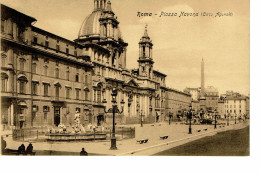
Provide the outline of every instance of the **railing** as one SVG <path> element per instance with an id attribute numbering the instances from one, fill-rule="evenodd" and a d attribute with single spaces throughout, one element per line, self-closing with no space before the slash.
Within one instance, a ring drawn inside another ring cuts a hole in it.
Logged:
<path id="1" fill-rule="evenodd" d="M 12 130 L 13 140 L 20 140 L 24 141 L 26 139 L 30 138 L 35 139 L 39 139 L 40 136 L 44 136 L 47 130 L 47 128 L 32 128 L 28 129 L 14 129 Z"/>
<path id="2" fill-rule="evenodd" d="M 12 130 L 13 140 L 18 140 L 23 141 L 29 139 L 36 140 L 45 140 L 50 139 L 51 136 L 54 141 L 56 139 L 52 136 L 62 137 L 64 138 L 58 140 L 66 140 L 64 137 L 70 137 L 68 140 L 74 140 L 73 137 L 75 137 L 75 140 L 98 140 L 104 139 L 103 135 L 106 135 L 106 139 L 111 139 L 112 135 L 112 129 L 110 128 L 106 128 L 103 130 L 99 130 L 99 128 L 94 131 L 86 131 L 83 136 L 83 134 L 74 134 L 75 136 L 71 136 L 74 135 L 70 133 L 54 133 L 50 134 L 47 128 L 30 128 L 26 129 L 14 129 Z M 133 127 L 116 127 L 115 135 L 117 139 L 128 139 L 135 138 L 135 128 Z M 100 139 L 101 134 L 102 136 Z"/>

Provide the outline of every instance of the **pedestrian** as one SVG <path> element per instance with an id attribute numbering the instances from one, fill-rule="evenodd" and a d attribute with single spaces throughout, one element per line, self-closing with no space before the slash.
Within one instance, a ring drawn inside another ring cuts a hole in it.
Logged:
<path id="1" fill-rule="evenodd" d="M 26 151 L 27 156 L 28 154 L 31 155 L 32 155 L 33 151 L 33 147 L 31 143 L 27 146 Z"/>
<path id="2" fill-rule="evenodd" d="M 80 156 L 88 156 L 88 154 L 83 147 L 81 153 L 80 151 Z"/>
<path id="3" fill-rule="evenodd" d="M 25 153 L 25 148 L 24 144 L 21 144 L 21 146 L 19 146 L 18 151 L 18 155 L 24 155 Z"/>
<path id="4" fill-rule="evenodd" d="M 1 145 L 2 155 L 4 153 L 6 149 L 5 149 L 7 145 L 5 139 L 4 141 L 3 136 L 1 136 Z"/>

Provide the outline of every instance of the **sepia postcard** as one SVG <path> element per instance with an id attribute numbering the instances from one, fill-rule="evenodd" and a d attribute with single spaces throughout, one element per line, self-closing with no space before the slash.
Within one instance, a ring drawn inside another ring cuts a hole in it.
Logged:
<path id="1" fill-rule="evenodd" d="M 249 132 L 250 126 L 250 32 L 249 28 L 250 20 L 249 0 L 89 0 L 1 0 L 1 145 L 1 156 L 8 156 L 250 156 Z"/>

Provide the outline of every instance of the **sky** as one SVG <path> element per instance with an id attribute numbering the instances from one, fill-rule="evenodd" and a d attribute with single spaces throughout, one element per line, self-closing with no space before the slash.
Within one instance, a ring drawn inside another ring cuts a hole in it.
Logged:
<path id="1" fill-rule="evenodd" d="M 222 95 L 227 90 L 232 90 L 247 95 L 249 94 L 249 78 L 250 72 L 249 49 L 249 0 L 165 0 L 161 1 L 157 0 L 111 0 L 113 10 L 118 18 L 121 31 L 124 41 L 128 43 L 127 54 L 127 69 L 138 68 L 137 60 L 139 55 L 139 50 L 138 43 L 144 32 L 145 25 L 148 24 L 148 33 L 154 44 L 153 49 L 154 69 L 167 74 L 166 82 L 168 87 L 182 90 L 187 87 L 200 87 L 201 61 L 203 57 L 205 65 L 205 86 L 213 86 L 217 88 Z M 77 39 L 80 28 L 84 20 L 93 10 L 94 0 L 1 0 L 2 3 L 8 6 L 37 19 L 35 26 L 71 40 Z M 195 17 L 178 17 L 179 15 L 182 11 L 189 13 L 199 13 L 203 12 L 212 13 L 212 17 L 199 16 Z M 215 17 L 216 12 L 231 12 L 233 16 Z M 165 16 L 159 17 L 160 12 L 177 13 L 177 17 L 170 16 Z M 142 17 L 137 16 L 137 12 L 152 13 L 152 16 Z"/>

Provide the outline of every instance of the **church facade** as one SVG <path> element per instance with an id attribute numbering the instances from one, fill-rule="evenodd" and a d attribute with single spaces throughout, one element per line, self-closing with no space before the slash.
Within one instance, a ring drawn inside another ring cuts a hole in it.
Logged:
<path id="1" fill-rule="evenodd" d="M 114 88 L 118 89 L 117 103 L 124 101 L 122 114 L 116 114 L 116 124 L 138 124 L 142 116 L 144 123 L 151 123 L 164 121 L 175 115 L 180 109 L 188 108 L 191 102 L 191 95 L 165 86 L 166 75 L 153 69 L 154 62 L 153 53 L 153 45 L 146 26 L 144 33 L 139 42 L 139 48 L 138 69 L 128 70 L 126 64 L 126 54 L 128 45 L 122 38 L 117 18 L 112 10 L 110 1 L 102 0 L 94 0 L 94 10 L 84 21 L 79 32 L 78 38 L 72 41 L 49 32 L 33 26 L 36 19 L 6 6 L 1 4 L 1 124 L 7 127 L 23 128 L 59 126 L 59 124 L 70 125 L 74 123 L 74 115 L 79 111 L 81 124 L 86 125 L 90 123 L 99 125 L 112 123 L 112 113 L 105 113 L 104 109 L 112 108 L 112 98 L 111 93 Z"/>

